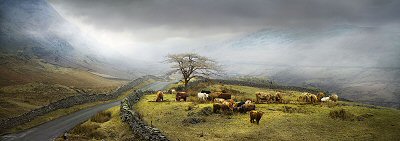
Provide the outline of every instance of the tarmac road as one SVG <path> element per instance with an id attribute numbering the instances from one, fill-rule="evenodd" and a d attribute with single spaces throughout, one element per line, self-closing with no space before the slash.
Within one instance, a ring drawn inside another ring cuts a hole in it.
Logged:
<path id="1" fill-rule="evenodd" d="M 94 115 L 99 112 L 118 105 L 120 104 L 120 101 L 111 102 L 99 105 L 78 111 L 73 113 L 56 119 L 45 123 L 35 127 L 19 133 L 14 134 L 4 135 L 0 140 L 11 141 L 40 141 L 53 140 L 67 131 L 71 129 L 77 125 L 87 120 Z M 176 82 L 174 81 L 166 82 L 158 81 L 148 85 L 141 89 L 143 91 L 147 90 L 151 90 L 155 91 L 164 89 L 166 87 L 170 84 Z"/>

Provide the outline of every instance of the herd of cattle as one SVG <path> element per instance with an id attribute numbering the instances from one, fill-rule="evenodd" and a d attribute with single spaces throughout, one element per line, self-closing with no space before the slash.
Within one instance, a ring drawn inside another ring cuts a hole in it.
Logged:
<path id="1" fill-rule="evenodd" d="M 203 90 L 197 94 L 197 99 L 204 101 L 209 101 L 213 102 L 213 112 L 216 113 L 221 112 L 225 113 L 230 112 L 238 112 L 243 113 L 250 112 L 250 122 L 259 124 L 259 122 L 263 114 L 261 111 L 257 111 L 255 103 L 283 103 L 283 97 L 284 93 L 278 92 L 272 94 L 270 93 L 256 92 L 255 97 L 256 95 L 256 100 L 247 99 L 246 101 L 236 101 L 232 99 L 232 95 L 227 93 L 206 91 L 207 90 Z M 317 95 L 309 93 L 304 93 L 297 98 L 298 102 L 303 103 L 312 103 L 312 104 L 320 102 L 326 102 L 330 101 L 337 102 L 339 97 L 335 94 L 334 94 L 326 98 L 324 93 L 318 93 Z M 188 92 L 178 92 L 172 88 L 168 93 L 175 94 L 176 101 L 180 102 L 182 100 L 186 101 L 189 96 Z M 160 102 L 164 101 L 164 92 L 158 91 L 156 94 L 156 102 Z"/>

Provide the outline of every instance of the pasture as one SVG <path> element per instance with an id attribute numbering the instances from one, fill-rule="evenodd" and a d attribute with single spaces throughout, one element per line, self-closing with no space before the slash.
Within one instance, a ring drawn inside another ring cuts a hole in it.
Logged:
<path id="1" fill-rule="evenodd" d="M 288 91 L 280 91 L 285 93 L 284 98 L 288 104 L 256 104 L 256 109 L 264 113 L 259 125 L 250 123 L 249 112 L 245 114 L 235 113 L 224 114 L 220 113 L 215 114 L 209 111 L 212 107 L 212 102 L 202 102 L 192 95 L 187 102 L 175 102 L 175 94 L 165 94 L 164 97 L 165 102 L 148 102 L 156 100 L 156 95 L 154 94 L 144 96 L 135 106 L 136 110 L 141 114 L 143 120 L 149 124 L 158 128 L 171 140 L 399 140 L 400 126 L 400 111 L 394 109 L 379 107 L 372 107 L 350 102 L 340 102 L 333 104 L 300 104 L 296 102 L 289 102 L 295 99 L 302 92 Z M 231 93 L 235 99 L 255 99 L 255 92 L 275 93 L 273 90 L 241 86 L 225 85 L 213 85 L 202 88 L 212 90 L 223 89 Z M 343 109 L 352 117 L 347 119 L 333 118 L 330 115 L 331 112 L 339 111 Z"/>

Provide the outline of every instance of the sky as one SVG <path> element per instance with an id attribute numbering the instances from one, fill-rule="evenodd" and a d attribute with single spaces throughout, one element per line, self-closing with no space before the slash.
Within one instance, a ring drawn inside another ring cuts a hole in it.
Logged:
<path id="1" fill-rule="evenodd" d="M 160 63 L 165 55 L 172 53 L 191 52 L 196 52 L 215 59 L 227 64 L 233 64 L 242 62 L 281 65 L 312 65 L 364 66 L 368 67 L 372 66 L 399 67 L 397 64 L 400 59 L 399 41 L 400 29 L 400 1 L 396 0 L 245 0 L 121 0 L 117 1 L 103 0 L 48 0 L 52 5 L 63 17 L 100 43 L 104 51 L 117 51 L 123 56 L 154 63 Z"/>

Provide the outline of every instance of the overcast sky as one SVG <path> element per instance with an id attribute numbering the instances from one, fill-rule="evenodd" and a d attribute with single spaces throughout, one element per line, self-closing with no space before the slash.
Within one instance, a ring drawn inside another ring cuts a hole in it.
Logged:
<path id="1" fill-rule="evenodd" d="M 389 48 L 378 50 L 385 52 L 399 46 L 398 42 L 392 41 L 399 38 L 391 39 L 379 35 L 379 40 L 375 40 L 373 45 L 366 43 L 352 44 L 352 37 L 357 37 L 356 41 L 364 42 L 376 37 L 371 34 L 385 35 L 385 31 L 391 31 L 397 38 L 399 34 L 400 0 L 156 0 L 120 0 L 116 1 L 106 0 L 51 0 L 49 1 L 62 16 L 72 23 L 76 25 L 83 31 L 94 38 L 109 49 L 117 50 L 126 55 L 133 56 L 145 60 L 153 59 L 157 56 L 156 60 L 162 59 L 160 56 L 175 52 L 198 51 L 200 47 L 218 45 L 239 38 L 260 30 L 269 28 L 290 29 L 306 29 L 306 32 L 322 30 L 339 25 L 349 25 L 357 27 L 370 27 L 378 32 L 357 32 L 338 37 L 329 37 L 329 39 L 321 39 L 321 42 L 314 41 L 308 45 L 301 44 L 301 46 L 322 54 L 315 46 L 330 44 L 326 51 L 338 49 L 345 50 L 367 52 L 364 57 L 369 55 L 379 44 L 375 42 L 390 42 L 382 46 Z M 271 51 L 271 47 L 260 47 L 246 56 L 255 56 L 258 52 L 279 54 L 283 51 Z M 361 46 L 350 49 L 343 47 L 343 45 L 366 45 L 365 51 Z M 400 59 L 399 57 L 385 59 L 387 60 Z M 400 54 L 391 52 L 392 57 Z M 347 62 L 356 58 L 350 58 Z M 274 46 L 281 46 L 279 43 Z M 239 52 L 231 52 L 234 54 Z"/>

